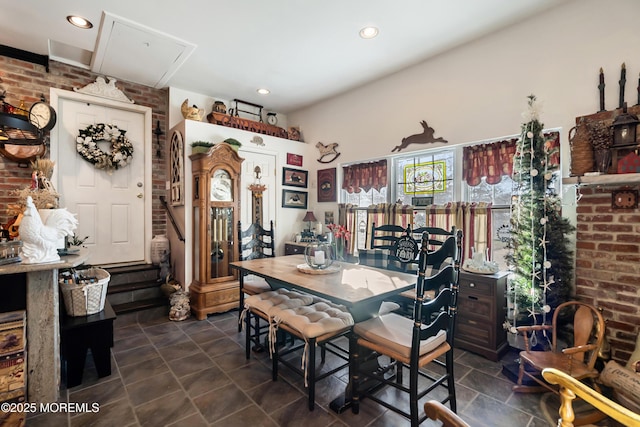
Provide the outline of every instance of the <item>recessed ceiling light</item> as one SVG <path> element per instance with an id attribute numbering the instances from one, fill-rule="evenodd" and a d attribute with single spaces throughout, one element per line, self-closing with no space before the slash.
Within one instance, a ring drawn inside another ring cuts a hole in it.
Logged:
<path id="1" fill-rule="evenodd" d="M 68 22 L 77 27 L 84 29 L 89 29 L 93 27 L 93 24 L 88 20 L 82 17 L 74 15 L 71 15 L 66 18 Z"/>
<path id="2" fill-rule="evenodd" d="M 269 89 L 261 88 L 257 90 L 258 93 L 262 95 L 266 95 L 270 93 Z"/>
<path id="3" fill-rule="evenodd" d="M 364 38 L 365 39 L 369 39 L 373 38 L 377 36 L 379 32 L 377 28 L 372 26 L 368 26 L 361 29 L 359 33 L 360 37 Z"/>

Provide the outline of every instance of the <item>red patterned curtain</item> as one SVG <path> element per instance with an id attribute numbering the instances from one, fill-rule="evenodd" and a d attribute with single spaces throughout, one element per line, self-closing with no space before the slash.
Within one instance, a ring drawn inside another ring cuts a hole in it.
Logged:
<path id="1" fill-rule="evenodd" d="M 343 181 L 342 188 L 349 193 L 358 193 L 363 190 L 368 191 L 373 188 L 379 191 L 387 185 L 387 159 L 374 162 L 362 163 L 343 167 Z"/>
<path id="2" fill-rule="evenodd" d="M 514 139 L 499 141 L 489 143 L 463 147 L 463 178 L 469 186 L 476 186 L 481 183 L 481 178 L 486 177 L 487 184 L 496 184 L 500 182 L 503 176 L 511 176 L 513 171 L 513 159 L 516 152 L 518 139 Z M 559 132 L 550 132 L 544 134 L 545 142 L 545 148 L 549 157 L 549 165 L 550 169 L 557 169 L 560 163 L 559 152 Z"/>
<path id="3" fill-rule="evenodd" d="M 500 182 L 503 175 L 511 176 L 513 169 L 513 159 L 517 146 L 517 139 L 507 140 L 484 144 L 469 146 L 463 148 L 463 178 L 469 186 L 475 186 L 480 185 L 482 177 L 486 177 L 487 184 L 496 184 Z"/>

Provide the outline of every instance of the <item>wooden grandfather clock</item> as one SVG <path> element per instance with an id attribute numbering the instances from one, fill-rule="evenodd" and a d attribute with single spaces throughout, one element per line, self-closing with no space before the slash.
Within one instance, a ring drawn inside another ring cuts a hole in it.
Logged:
<path id="1" fill-rule="evenodd" d="M 219 143 L 211 148 L 207 153 L 197 153 L 190 156 L 192 163 L 193 185 L 193 281 L 189 287 L 191 308 L 197 320 L 203 320 L 211 313 L 225 312 L 238 307 L 239 295 L 239 285 L 236 272 L 231 270 L 229 263 L 238 260 L 237 223 L 240 216 L 240 178 L 242 159 L 229 144 Z"/>

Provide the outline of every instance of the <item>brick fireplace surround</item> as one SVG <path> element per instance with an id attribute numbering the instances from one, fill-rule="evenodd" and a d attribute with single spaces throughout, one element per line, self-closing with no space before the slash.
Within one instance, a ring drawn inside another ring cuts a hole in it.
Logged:
<path id="1" fill-rule="evenodd" d="M 631 186 L 582 186 L 578 189 L 582 196 L 577 203 L 576 266 L 576 293 L 577 299 L 591 303 L 603 310 L 603 315 L 607 323 L 606 336 L 611 346 L 611 358 L 619 362 L 626 363 L 635 347 L 636 338 L 640 332 L 640 211 L 636 209 L 611 209 L 612 191 L 619 189 L 638 189 L 639 185 L 635 184 Z"/>

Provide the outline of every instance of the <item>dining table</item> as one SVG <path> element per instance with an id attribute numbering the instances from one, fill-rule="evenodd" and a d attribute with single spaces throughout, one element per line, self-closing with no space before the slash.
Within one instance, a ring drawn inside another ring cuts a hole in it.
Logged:
<path id="1" fill-rule="evenodd" d="M 345 262 L 335 262 L 325 269 L 314 269 L 308 266 L 303 255 L 289 255 L 287 256 L 273 257 L 231 262 L 230 267 L 240 272 L 239 278 L 241 287 L 244 274 L 251 274 L 264 278 L 272 289 L 284 288 L 297 290 L 321 297 L 337 304 L 343 305 L 351 314 L 355 323 L 364 321 L 377 315 L 383 302 L 403 292 L 414 288 L 418 275 Z M 330 403 L 331 410 L 340 413 L 350 407 L 350 388 L 348 385 L 345 391 Z M 355 348 L 355 337 L 350 333 L 349 348 Z M 351 371 L 352 362 L 348 366 Z M 350 379 L 353 372 L 349 372 Z"/>

